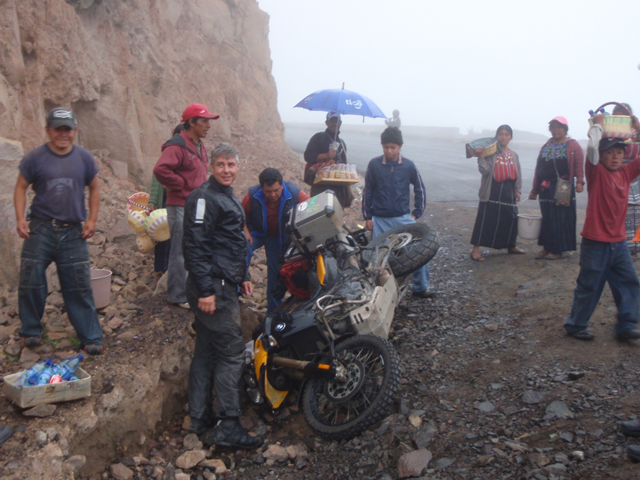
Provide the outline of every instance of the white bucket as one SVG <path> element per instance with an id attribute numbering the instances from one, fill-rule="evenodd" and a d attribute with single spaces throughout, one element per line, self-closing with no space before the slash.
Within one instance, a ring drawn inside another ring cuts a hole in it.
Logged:
<path id="1" fill-rule="evenodd" d="M 523 239 L 530 240 L 535 240 L 539 238 L 541 227 L 542 219 L 542 215 L 532 214 L 518 214 L 518 236 Z"/>
<path id="2" fill-rule="evenodd" d="M 110 289 L 112 272 L 105 269 L 91 269 L 91 281 L 94 299 L 96 309 L 104 308 L 110 304 Z"/>

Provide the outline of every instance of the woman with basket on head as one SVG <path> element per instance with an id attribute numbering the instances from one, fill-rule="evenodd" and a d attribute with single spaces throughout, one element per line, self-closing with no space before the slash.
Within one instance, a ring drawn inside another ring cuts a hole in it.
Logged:
<path id="1" fill-rule="evenodd" d="M 497 143 L 492 147 L 496 152 L 489 154 L 485 148 L 479 147 L 475 149 L 475 153 L 478 157 L 478 168 L 482 178 L 478 195 L 480 201 L 471 240 L 473 247 L 470 258 L 475 261 L 485 261 L 479 250 L 480 246 L 498 249 L 507 249 L 509 254 L 522 254 L 527 253 L 516 246 L 517 228 L 517 203 L 520 199 L 522 182 L 519 158 L 516 152 L 508 148 L 508 144 L 512 139 L 513 133 L 510 125 L 500 125 L 496 131 Z"/>
<path id="2" fill-rule="evenodd" d="M 556 116 L 549 123 L 549 130 L 552 136 L 542 148 L 538 157 L 534 177 L 533 186 L 528 199 L 534 200 L 539 197 L 542 221 L 538 245 L 544 247 L 535 258 L 539 259 L 556 260 L 562 258 L 563 251 L 576 251 L 576 204 L 575 193 L 584 191 L 584 153 L 578 142 L 567 136 L 568 130 L 568 122 L 564 116 Z"/>

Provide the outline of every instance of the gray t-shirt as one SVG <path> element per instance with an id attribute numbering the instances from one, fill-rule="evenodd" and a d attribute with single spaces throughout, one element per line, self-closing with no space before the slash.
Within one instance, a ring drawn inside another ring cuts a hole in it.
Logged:
<path id="1" fill-rule="evenodd" d="M 19 166 L 20 173 L 32 187 L 36 195 L 30 207 L 31 217 L 48 220 L 55 219 L 63 222 L 78 223 L 86 220 L 86 212 L 84 198 L 84 192 L 85 186 L 89 185 L 98 171 L 94 158 L 88 150 L 74 145 L 71 151 L 65 155 L 56 154 L 45 144 L 30 151 L 24 156 Z"/>

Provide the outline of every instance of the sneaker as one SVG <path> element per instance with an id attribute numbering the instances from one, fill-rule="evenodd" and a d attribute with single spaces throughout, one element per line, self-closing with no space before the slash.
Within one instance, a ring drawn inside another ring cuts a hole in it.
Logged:
<path id="1" fill-rule="evenodd" d="M 616 337 L 619 340 L 633 340 L 640 339 L 640 331 L 635 329 L 634 329 L 623 332 L 617 334 Z"/>
<path id="2" fill-rule="evenodd" d="M 190 310 L 190 307 L 188 303 L 187 302 L 181 303 L 168 302 L 172 305 L 185 309 Z"/>
<path id="3" fill-rule="evenodd" d="M 219 421 L 215 429 L 213 437 L 213 443 L 220 447 L 247 449 L 257 448 L 262 445 L 263 441 L 260 437 L 256 437 L 249 435 L 247 431 L 242 426 L 238 418 L 227 418 Z"/>
<path id="4" fill-rule="evenodd" d="M 431 290 L 426 290 L 424 291 L 416 292 L 412 292 L 413 297 L 426 299 L 427 298 L 434 298 L 437 294 Z"/>
<path id="5" fill-rule="evenodd" d="M 21 337 L 20 341 L 22 346 L 24 347 L 39 346 L 42 344 L 41 338 L 37 337 Z"/>
<path id="6" fill-rule="evenodd" d="M 83 348 L 86 353 L 90 355 L 96 356 L 101 354 L 103 350 L 103 345 L 87 345 L 83 347 Z"/>
<path id="7" fill-rule="evenodd" d="M 568 335 L 578 340 L 586 341 L 590 341 L 594 339 L 595 337 L 588 329 L 584 329 L 574 332 L 568 332 Z"/>

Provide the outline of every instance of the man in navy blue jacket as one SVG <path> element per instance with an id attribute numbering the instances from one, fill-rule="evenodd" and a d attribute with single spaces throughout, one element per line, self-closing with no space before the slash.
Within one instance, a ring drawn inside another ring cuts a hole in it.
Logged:
<path id="1" fill-rule="evenodd" d="M 373 230 L 373 238 L 397 226 L 414 223 L 424 212 L 426 198 L 423 183 L 414 163 L 410 160 L 401 156 L 400 151 L 403 144 L 402 134 L 397 127 L 388 127 L 381 135 L 381 139 L 384 155 L 374 158 L 370 161 L 366 171 L 362 210 L 368 230 Z M 433 293 L 428 291 L 429 269 L 428 264 L 413 274 L 413 295 L 422 298 L 432 297 Z M 415 207 L 411 212 L 410 205 L 410 184 L 414 187 Z"/>
<path id="2" fill-rule="evenodd" d="M 280 253 L 290 245 L 290 239 L 285 229 L 291 209 L 296 205 L 311 198 L 307 194 L 294 184 L 290 182 L 284 182 L 281 172 L 274 168 L 266 168 L 259 176 L 259 184 L 251 187 L 243 199 L 242 204 L 246 217 L 245 234 L 249 243 L 248 250 L 247 265 L 249 265 L 253 252 L 264 245 L 266 254 L 268 270 L 267 292 L 269 313 L 281 303 L 273 297 L 272 291 L 276 284 L 278 272 L 280 268 L 279 261 Z"/>

